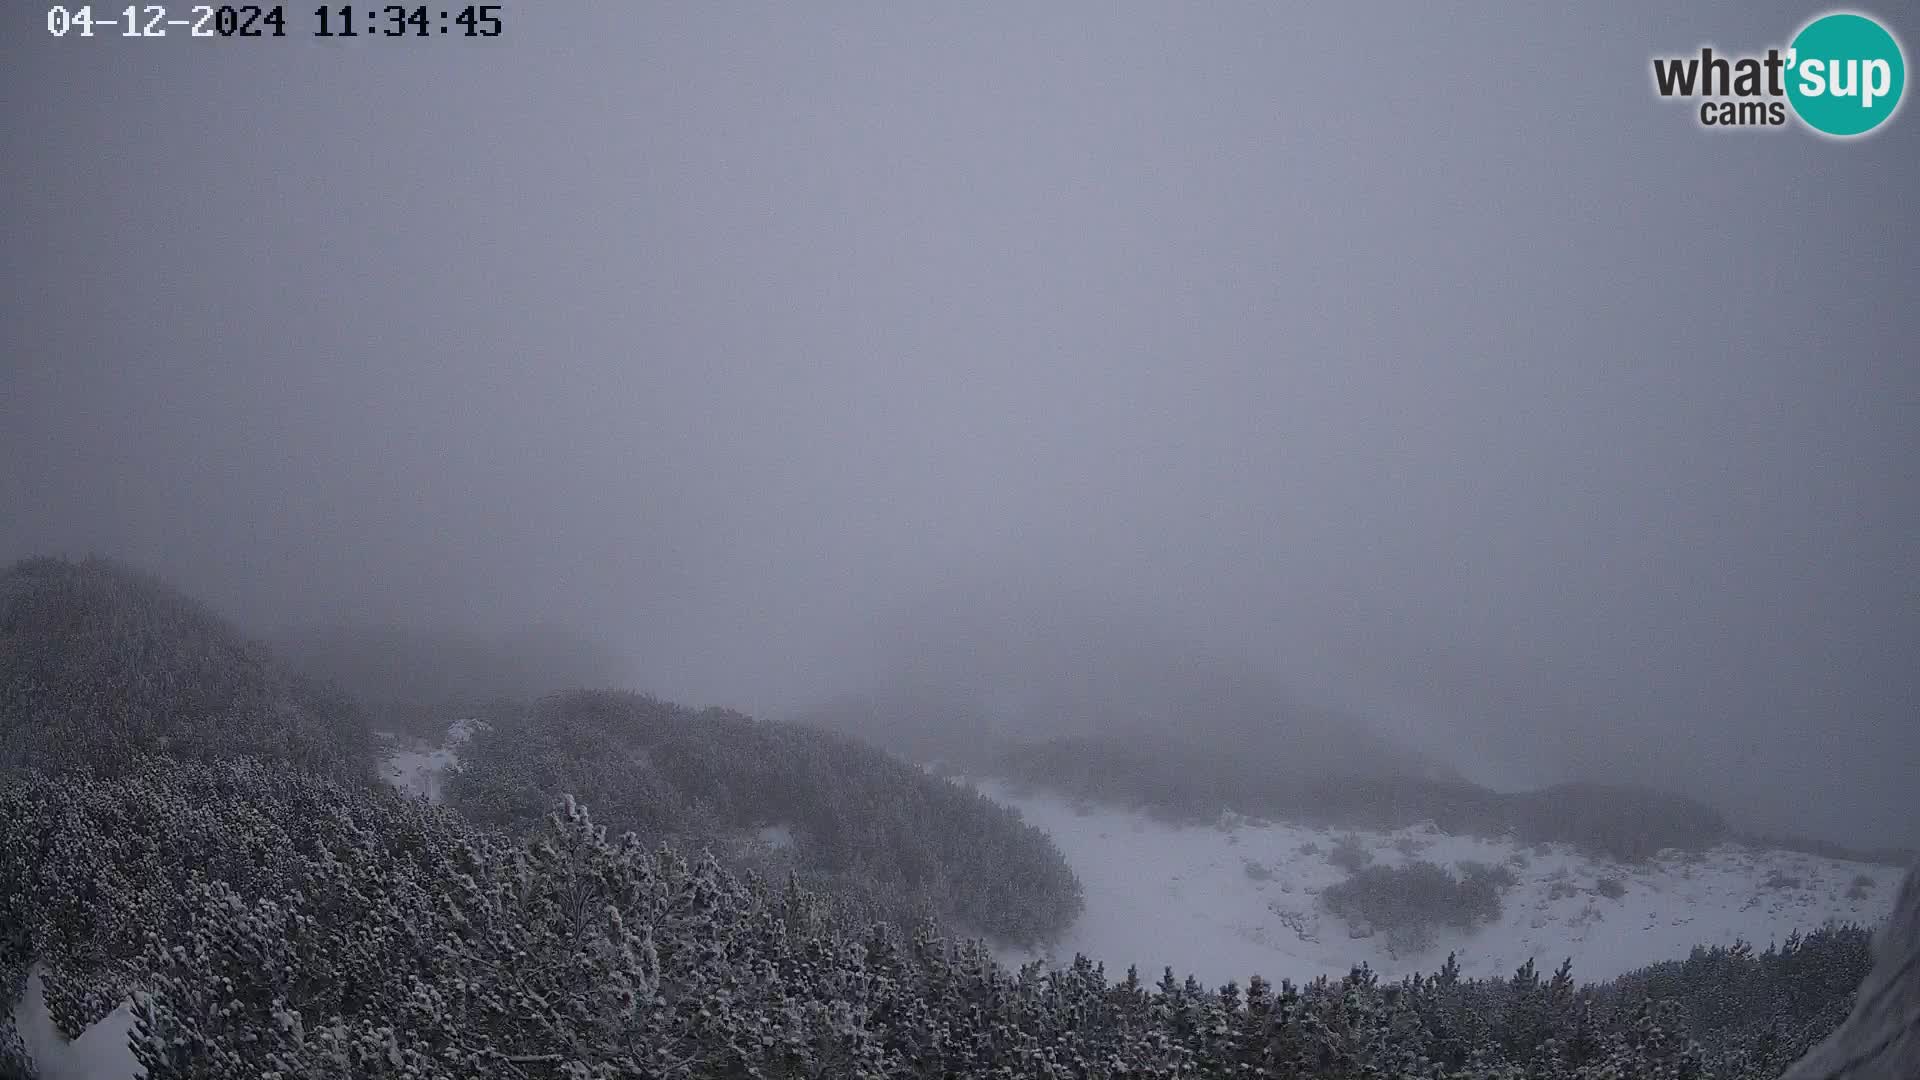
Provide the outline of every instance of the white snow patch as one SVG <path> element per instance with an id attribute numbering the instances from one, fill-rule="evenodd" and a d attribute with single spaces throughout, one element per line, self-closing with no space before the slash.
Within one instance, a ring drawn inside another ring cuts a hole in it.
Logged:
<path id="1" fill-rule="evenodd" d="M 29 973 L 21 999 L 16 1003 L 11 1017 L 25 1047 L 34 1060 L 41 1080 L 115 1080 L 145 1076 L 130 1048 L 129 1037 L 133 1021 L 131 1001 L 124 1003 L 70 1041 L 56 1027 L 45 999 L 41 968 L 37 965 Z"/>
<path id="2" fill-rule="evenodd" d="M 465 718 L 453 722 L 448 728 L 447 747 L 456 748 L 465 742 L 475 733 L 488 727 L 485 722 L 472 718 Z"/>
<path id="3" fill-rule="evenodd" d="M 795 847 L 796 842 L 792 828 L 783 824 L 775 824 L 762 827 L 754 832 L 757 839 L 776 850 L 789 850 Z"/>
<path id="4" fill-rule="evenodd" d="M 473 719 L 461 719 L 449 725 L 446 742 L 438 747 L 399 747 L 387 754 L 380 763 L 380 772 L 383 779 L 404 792 L 425 798 L 434 803 L 442 802 L 445 778 L 458 764 L 458 748 L 475 732 L 485 726 L 483 722 Z"/>
<path id="5" fill-rule="evenodd" d="M 1005 785 L 986 781 L 975 786 L 1052 835 L 1085 886 L 1086 911 L 1060 942 L 1041 952 L 1002 950 L 1004 962 L 1067 961 L 1077 952 L 1104 963 L 1111 978 L 1135 963 L 1149 981 L 1168 967 L 1216 986 L 1257 973 L 1271 980 L 1340 976 L 1363 961 L 1387 978 L 1436 969 L 1453 950 L 1467 976 L 1507 975 L 1530 958 L 1548 972 L 1569 956 L 1580 981 L 1601 981 L 1652 963 L 1685 957 L 1693 946 L 1749 941 L 1759 948 L 1833 920 L 1871 924 L 1886 918 L 1901 878 L 1897 869 L 1731 845 L 1636 866 L 1586 857 L 1561 844 L 1532 847 L 1508 841 L 1444 835 L 1430 825 L 1387 833 L 1258 822 L 1232 815 L 1213 827 L 1173 826 L 1134 812 L 1088 807 L 1047 795 L 1016 795 Z M 1348 924 L 1319 907 L 1318 893 L 1348 876 L 1325 859 L 1338 837 L 1352 832 L 1387 866 L 1423 859 L 1445 866 L 1468 860 L 1508 866 L 1520 883 L 1505 893 L 1501 919 L 1471 934 L 1439 929 L 1433 947 L 1415 955 L 1392 955 L 1385 934 L 1354 937 Z M 1618 900 L 1592 891 L 1601 878 L 1618 878 L 1627 889 Z M 1872 877 L 1876 886 L 1858 900 L 1847 896 L 1856 875 Z"/>

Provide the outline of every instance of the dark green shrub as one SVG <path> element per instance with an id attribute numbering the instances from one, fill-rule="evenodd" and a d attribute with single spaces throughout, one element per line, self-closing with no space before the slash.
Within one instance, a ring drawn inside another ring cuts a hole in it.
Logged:
<path id="1" fill-rule="evenodd" d="M 1403 928 L 1423 929 L 1443 925 L 1468 931 L 1500 917 L 1502 888 L 1493 876 L 1485 873 L 1458 877 L 1436 863 L 1421 861 L 1399 866 L 1369 866 L 1322 892 L 1321 901 L 1328 910 L 1354 924 L 1364 923 L 1377 930 L 1390 931 Z"/>
<path id="2" fill-rule="evenodd" d="M 1334 846 L 1326 856 L 1328 863 L 1351 873 L 1355 873 L 1372 864 L 1375 858 L 1372 852 L 1366 848 L 1357 835 L 1345 834 L 1336 839 Z"/>
<path id="3" fill-rule="evenodd" d="M 1476 886 L 1489 885 L 1497 891 L 1503 891 L 1518 885 L 1518 877 L 1510 867 L 1469 860 L 1456 864 L 1456 869 L 1465 883 Z"/>

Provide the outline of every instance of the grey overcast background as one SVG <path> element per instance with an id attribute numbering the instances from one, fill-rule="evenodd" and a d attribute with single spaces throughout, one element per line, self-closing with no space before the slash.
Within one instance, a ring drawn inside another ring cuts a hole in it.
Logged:
<path id="1" fill-rule="evenodd" d="M 1920 215 L 1914 200 L 1920 115 L 1909 102 L 1886 131 L 1843 145 L 1794 129 L 1712 133 L 1651 90 L 1650 56 L 1778 46 L 1819 9 L 1781 4 L 1600 5 L 972 4 L 721 5 L 508 3 L 501 40 L 312 41 L 310 6 L 289 5 L 297 36 L 276 42 L 49 38 L 42 4 L 4 10 L 0 359 L 0 555 L 107 553 L 155 570 L 259 632 L 309 620 L 402 620 L 496 629 L 559 623 L 609 643 L 638 688 L 775 715 L 885 680 L 905 655 L 981 678 L 1009 642 L 1046 641 L 1069 682 L 1149 638 L 1253 668 L 1447 755 L 1474 776 L 1510 785 L 1597 774 L 1686 788 L 1753 822 L 1864 843 L 1920 843 Z M 1913 61 L 1920 16 L 1887 10 Z"/>

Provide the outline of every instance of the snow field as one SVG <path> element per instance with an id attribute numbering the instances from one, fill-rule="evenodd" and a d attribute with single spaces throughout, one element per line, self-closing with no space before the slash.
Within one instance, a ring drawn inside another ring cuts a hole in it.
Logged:
<path id="1" fill-rule="evenodd" d="M 1363 961 L 1387 978 L 1436 969 L 1453 950 L 1465 976 L 1509 975 L 1530 957 L 1547 972 L 1569 957 L 1578 981 L 1603 981 L 1648 964 L 1685 957 L 1693 946 L 1749 941 L 1759 948 L 1832 921 L 1877 924 L 1891 909 L 1902 872 L 1894 868 L 1728 845 L 1689 855 L 1674 852 L 1639 866 L 1586 857 L 1564 844 L 1527 846 L 1504 840 L 1449 836 L 1427 825 L 1385 833 L 1260 822 L 1228 815 L 1216 826 L 1175 826 L 1129 811 L 1091 807 L 1049 795 L 1017 795 L 1004 784 L 982 782 L 975 785 L 1053 836 L 1084 884 L 1087 911 L 1062 940 L 1043 952 L 1002 950 L 1002 960 L 1068 962 L 1077 951 L 1103 963 L 1112 978 L 1134 963 L 1150 982 L 1167 967 L 1215 986 L 1259 974 L 1272 981 L 1338 977 Z M 1520 881 L 1503 895 L 1502 917 L 1472 933 L 1437 927 L 1433 947 L 1414 955 L 1394 955 L 1384 934 L 1362 936 L 1318 905 L 1319 892 L 1348 876 L 1325 857 L 1349 833 L 1384 866 L 1425 859 L 1447 867 L 1468 860 L 1506 866 Z M 1608 877 L 1625 886 L 1618 899 L 1594 891 Z M 1862 895 L 1849 895 L 1861 874 L 1874 882 Z"/>

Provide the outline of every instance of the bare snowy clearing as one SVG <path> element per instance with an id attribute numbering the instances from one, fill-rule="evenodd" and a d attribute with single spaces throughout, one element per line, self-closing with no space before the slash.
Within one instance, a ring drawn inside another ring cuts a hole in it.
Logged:
<path id="1" fill-rule="evenodd" d="M 128 1042 L 133 1020 L 131 1002 L 126 1002 L 71 1041 L 57 1029 L 45 999 L 40 970 L 37 966 L 29 973 L 22 996 L 13 1009 L 12 1020 L 25 1048 L 34 1060 L 40 1080 L 114 1080 L 145 1075 L 135 1060 Z"/>
<path id="2" fill-rule="evenodd" d="M 1535 845 L 1445 835 L 1429 827 L 1377 832 L 1255 822 L 1229 815 L 1214 827 L 1174 826 L 1139 813 L 1090 806 L 1044 795 L 1016 794 L 1005 784 L 982 782 L 975 785 L 1053 836 L 1086 887 L 1086 912 L 1063 939 L 1044 952 L 1002 951 L 1011 964 L 1038 958 L 1062 963 L 1083 952 L 1117 975 L 1132 963 L 1151 979 L 1168 966 L 1215 986 L 1253 974 L 1304 981 L 1322 975 L 1339 976 L 1363 961 L 1389 978 L 1435 968 L 1455 950 L 1465 976 L 1507 975 L 1530 957 L 1548 970 L 1571 956 L 1577 979 L 1597 982 L 1657 962 L 1685 957 L 1692 947 L 1746 940 L 1760 947 L 1833 920 L 1873 924 L 1889 915 L 1901 875 L 1896 869 L 1782 851 L 1756 851 L 1734 845 L 1632 865 L 1584 856 L 1565 844 Z M 1395 956 L 1384 934 L 1369 934 L 1324 911 L 1319 893 L 1348 876 L 1326 858 L 1346 835 L 1356 837 L 1379 865 L 1396 866 L 1420 859 L 1446 866 L 1471 860 L 1508 868 L 1519 882 L 1504 894 L 1501 918 L 1471 934 L 1437 927 L 1431 948 Z M 1608 880 L 1625 887 L 1617 898 L 1606 896 Z M 1853 888 L 1862 876 L 1874 886 Z"/>
<path id="3" fill-rule="evenodd" d="M 380 774 L 385 781 L 404 791 L 438 803 L 444 799 L 443 786 L 448 773 L 458 765 L 458 749 L 482 724 L 481 720 L 463 719 L 449 725 L 446 742 L 435 746 L 415 742 L 402 744 L 394 733 L 382 732 L 375 734 L 393 741 L 394 748 L 383 757 L 380 764 Z"/>

